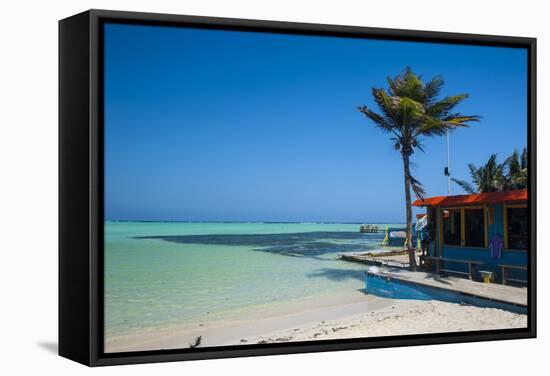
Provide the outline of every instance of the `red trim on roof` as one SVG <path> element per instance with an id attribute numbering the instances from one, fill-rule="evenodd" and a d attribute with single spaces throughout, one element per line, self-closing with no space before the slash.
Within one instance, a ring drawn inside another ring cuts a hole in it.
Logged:
<path id="1" fill-rule="evenodd" d="M 417 200 L 413 202 L 412 206 L 457 206 L 481 204 L 495 204 L 507 202 L 526 202 L 528 197 L 527 189 L 523 189 L 521 190 L 516 190 L 497 192 L 491 192 L 466 195 L 444 196 L 439 196 L 427 198 L 423 200 Z"/>

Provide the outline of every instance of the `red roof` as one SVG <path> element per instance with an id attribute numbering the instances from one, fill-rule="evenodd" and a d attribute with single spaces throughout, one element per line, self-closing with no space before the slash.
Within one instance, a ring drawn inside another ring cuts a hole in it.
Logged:
<path id="1" fill-rule="evenodd" d="M 507 202 L 526 202 L 528 197 L 527 189 L 523 189 L 521 190 L 516 190 L 497 192 L 491 192 L 465 195 L 445 196 L 439 196 L 427 198 L 423 200 L 417 200 L 413 202 L 412 206 L 457 206 L 481 204 L 495 204 Z"/>

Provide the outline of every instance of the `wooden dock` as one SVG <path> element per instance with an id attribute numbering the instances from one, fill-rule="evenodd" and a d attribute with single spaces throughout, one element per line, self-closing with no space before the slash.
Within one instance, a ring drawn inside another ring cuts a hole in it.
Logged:
<path id="1" fill-rule="evenodd" d="M 373 265 L 379 267 L 379 275 L 407 283 L 417 284 L 423 286 L 440 289 L 492 300 L 527 307 L 527 288 L 523 287 L 516 287 L 493 283 L 484 283 L 471 280 L 464 278 L 449 276 L 444 277 L 436 274 L 419 271 L 413 272 L 409 270 L 408 255 L 397 252 L 380 254 L 366 253 L 344 253 L 339 255 L 341 260 L 362 263 L 368 265 Z"/>
<path id="2" fill-rule="evenodd" d="M 346 261 L 362 263 L 368 265 L 381 266 L 394 268 L 409 269 L 409 263 L 408 254 L 401 252 L 386 252 L 378 254 L 374 254 L 371 252 L 367 253 L 343 253 L 339 255 L 339 259 Z M 417 256 L 417 258 L 417 264 L 419 261 Z"/>
<path id="3" fill-rule="evenodd" d="M 493 283 L 484 283 L 458 277 L 442 277 L 435 274 L 422 272 L 413 272 L 408 270 L 393 268 L 381 268 L 379 275 L 403 282 L 408 283 L 416 284 L 428 287 L 441 289 L 491 300 L 506 303 L 527 307 L 527 288 L 523 287 L 516 287 Z"/>

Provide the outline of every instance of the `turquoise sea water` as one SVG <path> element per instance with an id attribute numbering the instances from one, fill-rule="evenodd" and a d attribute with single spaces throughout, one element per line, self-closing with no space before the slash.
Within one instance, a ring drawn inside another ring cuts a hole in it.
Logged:
<path id="1" fill-rule="evenodd" d="M 363 287 L 365 266 L 337 260 L 337 254 L 344 252 L 378 250 L 384 234 L 359 234 L 359 224 L 274 223 L 121 222 L 105 222 L 105 338 L 133 333 L 137 331 L 223 318 L 227 316 L 237 317 L 251 309 L 289 302 Z M 400 226 L 390 223 L 390 227 Z"/>

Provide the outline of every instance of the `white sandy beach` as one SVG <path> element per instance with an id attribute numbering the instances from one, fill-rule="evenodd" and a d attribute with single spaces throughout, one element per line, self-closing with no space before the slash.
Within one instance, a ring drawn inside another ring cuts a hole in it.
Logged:
<path id="1" fill-rule="evenodd" d="M 193 327 L 157 329 L 111 339 L 106 345 L 106 352 L 131 351 L 162 349 L 187 348 L 197 337 L 201 335 L 201 347 L 299 341 L 420 334 L 498 329 L 521 328 L 527 326 L 527 316 L 493 308 L 482 308 L 438 301 L 398 300 L 367 296 L 360 292 L 356 292 L 347 296 L 333 297 L 324 301 L 306 301 L 291 306 L 287 305 L 267 310 L 258 309 L 245 317 L 218 321 L 199 323 Z"/>
<path id="2" fill-rule="evenodd" d="M 499 329 L 522 328 L 527 327 L 527 316 L 493 308 L 481 308 L 438 301 L 397 301 L 391 307 L 334 320 L 319 322 L 297 328 L 245 339 L 248 343 L 265 343 L 293 341 L 305 341 L 327 339 L 335 339 L 400 335 L 421 334 Z"/>

